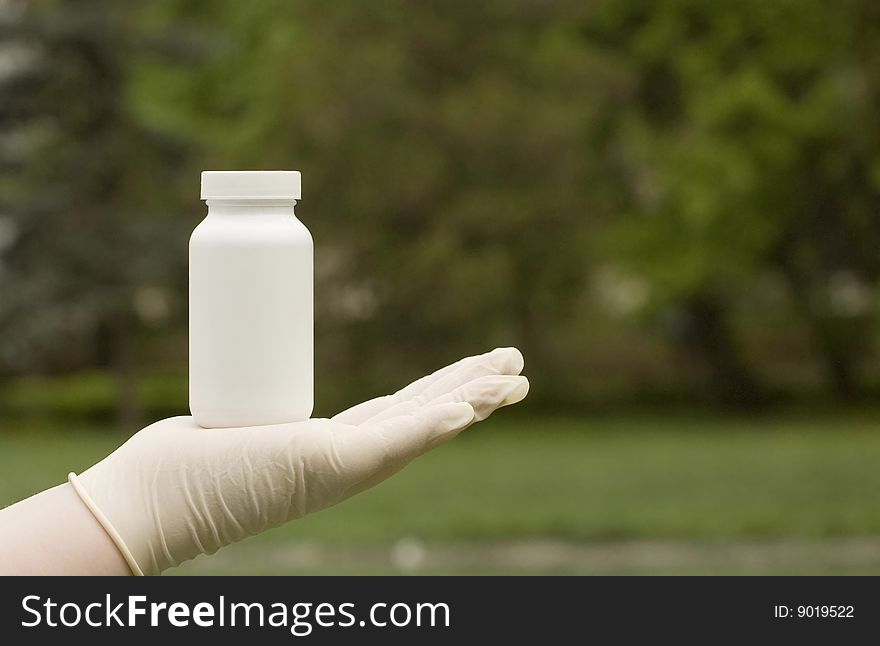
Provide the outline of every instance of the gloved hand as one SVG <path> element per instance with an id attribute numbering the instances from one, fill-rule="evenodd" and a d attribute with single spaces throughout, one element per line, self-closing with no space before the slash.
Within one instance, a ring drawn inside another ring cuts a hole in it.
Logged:
<path id="1" fill-rule="evenodd" d="M 258 427 L 202 429 L 189 416 L 162 420 L 138 432 L 112 454 L 78 476 L 70 473 L 70 483 L 116 544 L 135 574 L 155 574 L 202 554 L 337 503 L 389 477 L 419 455 L 454 437 L 473 422 L 483 420 L 497 408 L 523 400 L 528 391 L 528 379 L 519 375 L 523 366 L 522 355 L 514 348 L 501 348 L 480 356 L 466 358 L 417 381 L 397 393 L 365 402 L 329 419 L 313 419 L 302 422 Z"/>

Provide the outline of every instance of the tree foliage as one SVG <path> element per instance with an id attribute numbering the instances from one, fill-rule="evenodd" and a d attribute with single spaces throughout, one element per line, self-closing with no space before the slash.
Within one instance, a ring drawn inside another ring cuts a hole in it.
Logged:
<path id="1" fill-rule="evenodd" d="M 614 394 L 633 397 L 651 390 L 703 391 L 724 402 L 755 403 L 769 391 L 807 385 L 850 397 L 871 385 L 867 363 L 877 331 L 880 56 L 880 12 L 869 0 L 712 3 L 693 0 L 427 2 L 181 2 L 122 3 L 84 0 L 7 3 L 1 35 L 9 63 L 3 78 L 3 214 L 0 227 L 4 372 L 42 371 L 101 363 L 150 362 L 147 347 L 178 347 L 185 318 L 185 235 L 198 219 L 197 172 L 203 168 L 300 168 L 305 176 L 301 213 L 317 242 L 319 398 L 330 405 L 394 385 L 434 364 L 496 344 L 518 344 L 528 359 L 538 401 L 580 404 Z"/>

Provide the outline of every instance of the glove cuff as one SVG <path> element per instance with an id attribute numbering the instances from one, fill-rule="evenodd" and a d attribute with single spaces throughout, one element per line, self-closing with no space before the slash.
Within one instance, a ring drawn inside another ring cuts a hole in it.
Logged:
<path id="1" fill-rule="evenodd" d="M 138 564 L 127 546 L 120 535 L 107 518 L 94 502 L 78 479 L 75 473 L 70 472 L 68 476 L 68 481 L 79 497 L 106 532 L 116 546 L 135 576 L 144 576 L 144 572 Z"/>

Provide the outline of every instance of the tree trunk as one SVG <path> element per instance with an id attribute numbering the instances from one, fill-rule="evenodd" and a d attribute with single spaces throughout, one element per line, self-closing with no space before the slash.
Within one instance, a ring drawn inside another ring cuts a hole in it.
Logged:
<path id="1" fill-rule="evenodd" d="M 817 312 L 812 301 L 809 281 L 803 278 L 792 268 L 784 266 L 783 271 L 788 283 L 795 303 L 810 331 L 815 349 L 832 393 L 838 399 L 844 400 L 854 398 L 859 390 L 857 374 L 858 354 L 867 344 L 858 324 L 849 325 L 847 330 L 840 329 L 843 322 Z"/>
<path id="2" fill-rule="evenodd" d="M 700 293 L 689 298 L 685 303 L 686 321 L 685 332 L 682 341 L 688 349 L 696 352 L 705 365 L 710 391 L 715 400 L 725 405 L 746 408 L 759 404 L 763 398 L 761 391 L 753 374 L 742 358 L 727 320 L 723 306 L 715 296 L 707 293 Z"/>
<path id="3" fill-rule="evenodd" d="M 829 381 L 833 392 L 836 398 L 845 400 L 854 398 L 859 390 L 855 373 L 855 359 L 847 349 L 842 347 L 831 338 L 819 343 L 823 348 L 822 353 Z"/>
<path id="4" fill-rule="evenodd" d="M 532 298 L 526 295 L 537 293 L 538 286 L 534 284 L 535 265 L 531 265 L 526 257 L 519 256 L 514 265 L 513 270 L 517 287 L 511 303 L 511 313 L 515 321 L 516 344 L 526 359 L 530 376 L 532 380 L 531 398 L 533 402 L 554 403 L 556 399 L 564 400 L 567 396 L 560 388 L 564 385 L 553 373 L 553 363 L 548 345 L 545 340 L 547 333 L 539 309 Z M 556 384 L 548 391 L 541 387 L 541 383 Z"/>
<path id="5" fill-rule="evenodd" d="M 112 317 L 103 324 L 99 331 L 102 363 L 112 372 L 115 383 L 115 424 L 123 433 L 132 433 L 139 429 L 143 420 L 143 412 L 138 389 L 139 382 L 136 358 L 133 324 L 130 316 L 123 313 Z"/>

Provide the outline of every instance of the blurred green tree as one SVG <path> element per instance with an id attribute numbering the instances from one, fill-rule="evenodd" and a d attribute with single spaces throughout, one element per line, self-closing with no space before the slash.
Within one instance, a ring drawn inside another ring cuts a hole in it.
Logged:
<path id="1" fill-rule="evenodd" d="M 7 3 L 2 21 L 2 70 L 0 269 L 3 373 L 112 365 L 122 387 L 121 417 L 133 418 L 135 350 L 150 333 L 144 323 L 165 308 L 172 316 L 157 335 L 183 342 L 186 289 L 186 239 L 200 212 L 194 187 L 198 168 L 300 168 L 305 172 L 302 216 L 316 237 L 318 402 L 325 411 L 419 375 L 429 366 L 496 344 L 519 344 L 527 356 L 536 402 L 582 405 L 613 390 L 633 398 L 656 387 L 692 394 L 695 383 L 721 402 L 744 405 L 759 402 L 777 385 L 772 366 L 776 346 L 789 344 L 796 371 L 821 366 L 823 386 L 843 397 L 860 393 L 877 333 L 878 222 L 880 69 L 880 11 L 870 0 L 709 3 L 696 0 L 579 2 L 573 0 L 412 3 L 403 0 L 321 3 L 297 0 L 126 3 L 41 1 Z"/>
<path id="2" fill-rule="evenodd" d="M 6 233 L 0 269 L 0 321 L 4 364 L 8 371 L 86 365 L 107 366 L 118 378 L 118 419 L 128 429 L 141 422 L 136 387 L 136 336 L 143 319 L 163 316 L 162 286 L 172 281 L 184 282 L 186 226 L 175 225 L 167 209 L 185 153 L 179 142 L 144 126 L 129 98 L 130 79 L 137 69 L 138 56 L 179 56 L 188 50 L 185 41 L 148 32 L 140 20 L 141 3 L 119 3 L 102 0 L 79 0 L 72 2 L 23 2 L 4 5 L 0 35 L 6 63 L 2 82 L 3 104 L 0 110 L 0 126 L 3 130 L 3 226 Z"/>
<path id="3" fill-rule="evenodd" d="M 304 215 L 317 243 L 318 364 L 348 397 L 392 386 L 432 365 L 497 344 L 519 344 L 528 357 L 538 393 L 563 399 L 581 396 L 565 388 L 575 352 L 556 331 L 579 327 L 575 307 L 583 300 L 591 254 L 590 237 L 615 195 L 604 187 L 602 157 L 590 154 L 590 126 L 620 84 L 614 69 L 576 31 L 586 13 L 577 3 L 548 4 L 460 1 L 420 4 L 387 0 L 371 3 L 215 3 L 213 13 L 225 54 L 216 59 L 214 69 L 182 80 L 179 70 L 165 70 L 166 87 L 180 88 L 162 119 L 191 124 L 215 142 L 212 160 L 222 167 L 304 167 Z M 185 2 L 178 6 L 178 19 L 191 15 Z M 230 84 L 229 69 L 246 70 Z"/>
<path id="4" fill-rule="evenodd" d="M 720 399 L 749 403 L 759 397 L 757 377 L 751 361 L 742 354 L 734 318 L 737 304 L 747 301 L 760 278 L 770 272 L 784 276 L 793 299 L 812 332 L 813 344 L 835 393 L 849 397 L 857 387 L 859 363 L 875 333 L 880 223 L 876 215 L 878 199 L 877 73 L 862 61 L 878 28 L 873 3 L 772 2 L 708 3 L 690 0 L 659 3 L 635 0 L 604 4 L 588 33 L 620 55 L 634 71 L 633 93 L 619 111 L 615 124 L 629 187 L 630 207 L 621 213 L 619 229 L 629 266 L 651 284 L 654 307 L 678 311 L 682 341 L 705 357 L 714 391 Z"/>

